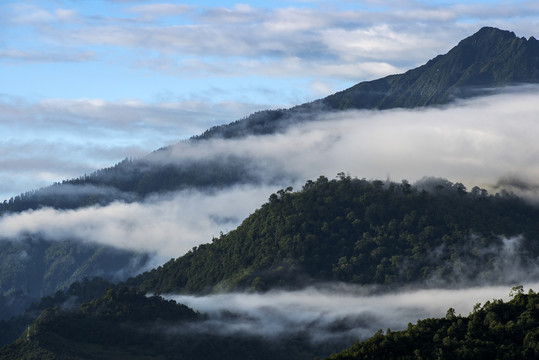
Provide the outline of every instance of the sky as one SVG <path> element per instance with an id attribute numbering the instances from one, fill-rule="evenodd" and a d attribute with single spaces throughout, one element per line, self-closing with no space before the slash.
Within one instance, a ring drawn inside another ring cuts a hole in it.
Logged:
<path id="1" fill-rule="evenodd" d="M 17 194 L 113 165 L 126 157 L 139 157 L 161 147 L 200 133 L 212 126 L 240 119 L 255 111 L 272 108 L 285 108 L 325 96 L 359 82 L 405 71 L 444 53 L 483 26 L 493 26 L 513 31 L 519 36 L 528 37 L 539 34 L 539 5 L 532 1 L 320 1 L 298 0 L 262 2 L 207 1 L 51 0 L 7 0 L 0 4 L 0 200 Z"/>

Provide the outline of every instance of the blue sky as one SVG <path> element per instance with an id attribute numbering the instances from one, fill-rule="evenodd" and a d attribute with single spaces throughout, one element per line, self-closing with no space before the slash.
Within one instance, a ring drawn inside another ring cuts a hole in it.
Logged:
<path id="1" fill-rule="evenodd" d="M 236 120 L 258 110 L 290 106 L 319 98 L 362 81 L 405 71 L 447 51 L 465 37 L 487 25 L 514 31 L 519 36 L 539 36 L 539 3 L 531 1 L 299 1 L 246 2 L 220 1 L 39 0 L 6 1 L 0 3 L 0 166 L 0 199 L 109 166 L 128 156 L 141 156 L 160 147 L 199 133 L 211 126 Z"/>

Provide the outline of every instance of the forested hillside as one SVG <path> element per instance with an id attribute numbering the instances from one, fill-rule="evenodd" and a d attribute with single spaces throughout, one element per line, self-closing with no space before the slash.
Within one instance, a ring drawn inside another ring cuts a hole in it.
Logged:
<path id="1" fill-rule="evenodd" d="M 506 303 L 501 300 L 487 301 L 482 307 L 479 303 L 468 316 L 457 315 L 451 307 L 444 318 L 435 318 L 420 320 L 415 325 L 409 324 L 408 330 L 392 332 L 389 328 L 385 333 L 381 330 L 372 337 L 342 352 L 332 355 L 329 359 L 336 360 L 385 359 L 389 360 L 426 359 L 522 359 L 537 359 L 539 355 L 539 295 L 530 289 L 529 294 L 524 294 L 520 286 L 513 290 L 513 299 Z"/>
<path id="2" fill-rule="evenodd" d="M 256 335 L 221 334 L 217 331 L 207 332 L 198 332 L 197 328 L 205 318 L 204 314 L 199 314 L 186 306 L 155 296 L 147 296 L 121 287 L 117 289 L 109 288 L 103 296 L 69 310 L 62 310 L 57 307 L 44 310 L 13 344 L 0 348 L 0 358 L 5 360 L 34 359 L 46 360 L 67 359 L 251 359 L 310 359 L 319 354 L 327 355 L 336 349 L 325 344 L 312 344 L 303 333 L 286 338 L 275 340 Z"/>
<path id="3" fill-rule="evenodd" d="M 37 319 L 42 312 L 49 308 L 73 309 L 79 307 L 81 304 L 103 296 L 104 292 L 108 289 L 114 287 L 113 283 L 102 278 L 97 277 L 90 280 L 86 278 L 79 281 L 75 281 L 67 288 L 59 290 L 53 294 L 41 297 L 30 305 L 26 304 L 19 304 L 27 306 L 23 314 L 13 316 L 8 320 L 0 320 L 0 347 L 15 341 L 32 322 Z"/>
<path id="4" fill-rule="evenodd" d="M 462 184 L 455 184 L 439 179 L 426 179 L 414 187 L 405 181 L 398 183 L 353 179 L 341 173 L 338 179 L 330 180 L 322 176 L 317 181 L 308 181 L 300 191 L 293 192 L 291 188 L 281 190 L 271 195 L 268 202 L 250 216 L 236 229 L 194 249 L 183 256 L 129 281 L 129 285 L 148 292 L 204 292 L 248 288 L 260 290 L 276 287 L 299 287 L 312 282 L 339 281 L 361 284 L 382 284 L 392 287 L 413 283 L 425 283 L 450 285 L 475 282 L 490 283 L 506 283 L 523 277 L 536 275 L 535 261 L 539 254 L 539 209 L 510 194 L 489 196 L 486 191 L 477 187 L 468 192 Z"/>
<path id="5" fill-rule="evenodd" d="M 35 356 L 45 359 L 86 358 L 106 359 L 115 358 L 224 358 L 254 358 L 311 359 L 315 356 L 327 356 L 343 344 L 337 339 L 314 343 L 302 329 L 278 341 L 255 335 L 222 334 L 207 325 L 197 327 L 206 317 L 173 302 L 145 294 L 184 292 L 200 294 L 220 290 L 244 289 L 262 291 L 280 288 L 296 288 L 320 282 L 337 281 L 358 284 L 382 284 L 388 289 L 396 290 L 411 284 L 445 286 L 496 283 L 522 282 L 526 276 L 536 280 L 535 261 L 539 254 L 537 242 L 539 208 L 507 193 L 491 195 L 476 186 L 469 191 L 461 184 L 454 184 L 442 179 L 425 179 L 413 186 L 408 183 L 358 179 L 340 173 L 336 179 L 330 180 L 322 176 L 315 181 L 307 181 L 300 191 L 287 188 L 270 195 L 269 201 L 251 215 L 236 229 L 192 250 L 187 254 L 158 268 L 115 286 L 100 280 L 76 283 L 67 290 L 45 298 L 28 310 L 25 316 L 3 323 L 7 332 L 1 335 L 7 339 L 19 332 L 18 340 L 0 350 L 0 357 L 7 359 Z M 535 294 L 524 295 L 517 289 L 518 296 L 506 307 L 499 300 L 476 309 L 468 320 L 449 312 L 447 319 L 428 319 L 405 331 L 378 335 L 337 356 L 355 356 L 365 353 L 391 358 L 398 351 L 424 356 L 460 351 L 463 359 L 478 355 L 496 356 L 506 350 L 530 358 L 535 354 L 534 324 L 537 298 Z M 233 320 L 236 314 L 223 312 L 221 321 Z M 21 328 L 37 317 L 35 321 L 21 333 Z M 425 345 L 429 336 L 434 339 L 434 345 Z M 497 345 L 498 338 L 505 339 L 501 347 Z"/>

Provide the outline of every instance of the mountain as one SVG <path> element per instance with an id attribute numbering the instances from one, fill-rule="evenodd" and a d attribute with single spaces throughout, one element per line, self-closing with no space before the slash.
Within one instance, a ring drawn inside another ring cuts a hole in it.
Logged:
<path id="1" fill-rule="evenodd" d="M 395 287 L 411 284 L 437 284 L 445 287 L 463 283 L 506 284 L 537 275 L 536 261 L 539 257 L 539 208 L 511 195 L 488 195 L 486 191 L 477 187 L 468 192 L 462 184 L 455 184 L 439 179 L 425 179 L 415 187 L 408 184 L 356 179 L 340 174 L 338 179 L 330 180 L 322 176 L 316 181 L 308 181 L 301 191 L 293 192 L 291 188 L 281 190 L 270 196 L 269 201 L 243 221 L 239 227 L 207 244 L 202 244 L 180 257 L 128 281 L 129 286 L 152 293 L 168 293 L 173 292 L 201 293 L 236 290 L 265 290 L 278 287 L 287 288 L 303 287 L 313 283 L 335 281 L 359 284 L 376 284 Z"/>
<path id="2" fill-rule="evenodd" d="M 327 356 L 350 342 L 347 337 L 313 342 L 308 328 L 274 339 L 256 334 L 222 333 L 216 327 L 224 320 L 242 328 L 245 324 L 235 322 L 237 313 L 221 311 L 218 324 L 206 314 L 157 296 L 156 292 L 192 291 L 201 294 L 214 290 L 263 290 L 298 287 L 321 281 L 334 281 L 367 284 L 382 284 L 389 288 L 400 283 L 430 284 L 450 286 L 455 283 L 504 283 L 523 280 L 525 275 L 537 276 L 536 260 L 539 255 L 537 240 L 539 208 L 509 194 L 488 195 L 485 190 L 475 187 L 469 192 L 461 185 L 438 179 L 425 179 L 416 185 L 356 179 L 340 174 L 338 179 L 329 180 L 323 177 L 306 183 L 301 191 L 294 192 L 289 188 L 270 195 L 268 202 L 246 219 L 240 227 L 156 269 L 117 285 L 107 284 L 103 279 L 71 284 L 69 289 L 43 299 L 29 310 L 25 318 L 0 325 L 8 337 L 18 328 L 20 336 L 15 342 L 0 348 L 1 359 L 39 358 L 44 359 L 195 359 L 311 359 L 317 356 Z M 497 301 L 476 307 L 468 318 L 458 316 L 450 309 L 446 318 L 421 320 L 404 331 L 381 333 L 331 357 L 338 359 L 416 358 L 418 354 L 427 359 L 442 354 L 442 358 L 536 358 L 539 294 L 524 295 L 516 286 L 514 299 L 507 304 Z M 365 318 L 340 319 L 327 325 L 330 329 L 345 329 L 352 323 L 359 327 Z M 35 320 L 21 332 L 21 328 L 33 314 Z"/>
<path id="3" fill-rule="evenodd" d="M 243 359 L 288 359 L 292 360 L 311 359 L 318 354 L 327 356 L 337 348 L 324 345 L 312 344 L 304 334 L 300 334 L 277 340 L 269 339 L 256 335 L 221 334 L 217 331 L 207 332 L 196 330 L 206 321 L 205 316 L 184 305 L 169 301 L 157 296 L 146 296 L 140 293 L 129 291 L 124 287 L 117 290 L 110 288 L 101 296 L 76 308 L 68 309 L 50 308 L 42 312 L 37 320 L 32 323 L 14 343 L 0 348 L 0 358 L 5 360 L 26 359 L 48 359 L 52 360 L 77 359 Z"/>
<path id="4" fill-rule="evenodd" d="M 517 287 L 512 300 L 506 303 L 501 300 L 488 301 L 482 306 L 478 303 L 468 316 L 456 315 L 453 308 L 448 309 L 446 317 L 420 320 L 415 325 L 409 324 L 407 330 L 394 332 L 388 329 L 385 335 L 381 330 L 372 337 L 330 357 L 331 360 L 350 360 L 373 359 L 401 360 L 410 359 L 499 359 L 537 359 L 539 355 L 539 295 L 531 290 L 528 294 L 524 294 L 521 288 Z"/>
<path id="5" fill-rule="evenodd" d="M 0 241 L 0 319 L 8 319 L 13 315 L 22 313 L 31 303 L 40 297 L 68 287 L 71 283 L 90 277 L 101 276 L 112 281 L 120 281 L 136 274 L 146 267 L 149 259 L 148 255 L 117 249 L 110 246 L 86 243 L 78 241 L 50 241 L 28 236 L 22 239 Z"/>
<path id="6" fill-rule="evenodd" d="M 267 135 L 281 131 L 294 124 L 312 121 L 323 112 L 353 109 L 375 109 L 410 108 L 444 104 L 456 99 L 481 95 L 508 85 L 539 83 L 539 41 L 532 37 L 528 40 L 516 37 L 514 33 L 486 26 L 462 41 L 445 55 L 440 55 L 419 67 L 398 75 L 392 75 L 376 80 L 362 82 L 350 88 L 318 100 L 286 109 L 261 111 L 225 125 L 215 126 L 200 134 L 178 144 L 163 148 L 137 160 L 127 159 L 113 166 L 76 179 L 66 180 L 49 187 L 21 194 L 0 204 L 0 213 L 15 212 L 47 206 L 66 209 L 98 204 L 103 205 L 115 200 L 126 201 L 138 201 L 149 195 L 162 192 L 186 189 L 208 190 L 249 183 L 277 183 L 277 179 L 291 180 L 291 175 L 283 172 L 277 173 L 273 179 L 267 179 L 261 176 L 263 165 L 246 155 L 219 155 L 195 160 L 177 155 L 182 153 L 184 144 L 200 143 L 204 147 L 203 140 L 240 138 L 249 135 Z"/>
<path id="7" fill-rule="evenodd" d="M 348 89 L 326 97 L 320 102 L 333 109 L 386 109 L 399 107 L 406 108 L 445 104 L 457 98 L 465 98 L 484 94 L 488 90 L 514 84 L 531 83 L 539 83 L 539 41 L 532 37 L 528 40 L 516 37 L 515 33 L 485 26 L 473 35 L 463 40 L 446 54 L 438 56 L 419 67 L 398 75 L 392 75 L 381 79 L 360 83 Z"/>
<path id="8" fill-rule="evenodd" d="M 458 98 L 466 98 L 487 94 L 494 89 L 516 84 L 539 84 L 539 41 L 533 37 L 529 39 L 519 38 L 512 32 L 490 27 L 484 27 L 471 36 L 463 40 L 446 54 L 438 56 L 419 67 L 402 74 L 388 76 L 377 80 L 361 82 L 347 89 L 321 99 L 286 110 L 272 110 L 256 113 L 244 119 L 225 125 L 213 127 L 194 139 L 207 139 L 216 137 L 231 138 L 244 136 L 248 134 L 266 134 L 278 131 L 298 121 L 309 121 L 313 119 L 313 115 L 322 111 L 361 109 L 411 108 L 446 104 Z"/>

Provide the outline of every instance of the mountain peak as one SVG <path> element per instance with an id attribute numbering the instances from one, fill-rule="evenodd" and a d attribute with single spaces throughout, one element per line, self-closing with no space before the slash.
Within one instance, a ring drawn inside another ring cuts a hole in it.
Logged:
<path id="1" fill-rule="evenodd" d="M 311 118 L 310 114 L 324 110 L 412 108 L 433 105 L 446 104 L 457 98 L 466 98 L 487 94 L 494 89 L 509 85 L 539 83 L 539 41 L 532 37 L 528 40 L 516 36 L 514 32 L 491 27 L 484 27 L 472 35 L 462 40 L 446 54 L 437 56 L 421 66 L 402 74 L 392 75 L 375 80 L 358 83 L 350 88 L 318 100 L 288 109 L 270 110 L 256 113 L 242 120 L 211 128 L 202 135 L 193 137 L 193 139 L 205 139 L 216 136 L 228 138 L 242 136 L 248 134 L 267 134 L 285 128 L 293 122 Z"/>
<path id="2" fill-rule="evenodd" d="M 514 32 L 491 27 L 483 27 L 473 35 L 461 41 L 445 55 L 440 55 L 421 66 L 402 74 L 389 76 L 381 79 L 359 83 L 353 87 L 330 96 L 322 100 L 328 106 L 335 109 L 357 108 L 362 109 L 382 109 L 398 107 L 408 108 L 447 103 L 455 98 L 465 98 L 480 94 L 484 89 L 520 83 L 539 83 L 539 41 L 532 37 L 528 40 L 516 36 Z"/>
<path id="3" fill-rule="evenodd" d="M 490 38 L 492 37 L 509 39 L 512 38 L 516 38 L 516 36 L 514 32 L 508 30 L 504 30 L 494 27 L 484 26 L 486 27 L 483 27 L 474 34 L 469 37 L 470 38 Z"/>

